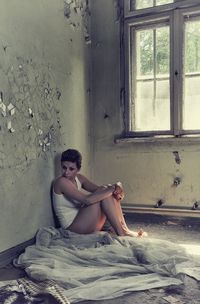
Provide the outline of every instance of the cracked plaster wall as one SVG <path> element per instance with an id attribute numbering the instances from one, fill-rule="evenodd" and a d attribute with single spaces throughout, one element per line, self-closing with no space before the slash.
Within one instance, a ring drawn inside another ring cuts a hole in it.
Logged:
<path id="1" fill-rule="evenodd" d="M 91 22 L 92 52 L 92 75 L 92 85 L 93 99 L 95 102 L 93 109 L 93 121 L 94 151 L 93 160 L 95 164 L 93 174 L 94 179 L 101 183 L 121 181 L 124 185 L 126 194 L 124 203 L 132 205 L 144 205 L 154 207 L 159 201 L 163 201 L 167 206 L 178 207 L 191 208 L 195 201 L 200 201 L 200 189 L 199 185 L 200 177 L 200 143 L 189 142 L 184 144 L 179 141 L 176 143 L 126 143 L 114 144 L 114 136 L 119 135 L 123 129 L 123 123 L 122 119 L 123 109 L 120 103 L 120 64 L 119 15 L 118 0 L 93 0 L 91 4 L 92 18 Z"/>
<path id="2" fill-rule="evenodd" d="M 90 92 L 89 83 L 89 62 L 90 46 L 89 23 L 89 8 L 86 0 L 72 0 L 68 1 L 58 0 L 10 0 L 0 0 L 0 169 L 0 252 L 12 247 L 33 237 L 37 229 L 42 226 L 53 224 L 50 199 L 50 185 L 55 175 L 59 174 L 58 159 L 60 152 L 70 147 L 78 148 L 82 153 L 84 158 L 83 171 L 89 175 L 90 149 L 89 97 Z"/>

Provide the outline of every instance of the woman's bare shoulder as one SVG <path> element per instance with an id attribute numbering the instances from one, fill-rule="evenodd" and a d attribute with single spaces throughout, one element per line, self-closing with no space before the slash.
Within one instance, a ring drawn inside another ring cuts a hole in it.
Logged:
<path id="1" fill-rule="evenodd" d="M 77 174 L 77 177 L 81 183 L 82 185 L 84 181 L 88 179 L 83 175 L 81 174 Z"/>
<path id="2" fill-rule="evenodd" d="M 53 183 L 53 188 L 55 192 L 59 194 L 63 192 L 63 190 L 62 190 L 64 185 L 68 184 L 68 180 L 62 176 L 60 176 L 56 178 Z"/>
<path id="3" fill-rule="evenodd" d="M 64 177 L 60 176 L 58 177 L 53 181 L 53 185 L 56 185 L 60 183 L 63 178 Z"/>

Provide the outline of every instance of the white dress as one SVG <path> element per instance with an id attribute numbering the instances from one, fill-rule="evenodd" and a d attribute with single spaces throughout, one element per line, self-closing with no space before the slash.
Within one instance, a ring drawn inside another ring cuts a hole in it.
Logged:
<path id="1" fill-rule="evenodd" d="M 78 202 L 67 199 L 63 194 L 56 194 L 53 188 L 53 207 L 56 215 L 62 228 L 66 229 L 66 228 L 70 226 L 77 214 L 79 210 L 78 205 L 77 207 Z M 78 178 L 76 176 L 75 179 L 77 184 L 78 190 L 80 190 L 82 186 Z"/>

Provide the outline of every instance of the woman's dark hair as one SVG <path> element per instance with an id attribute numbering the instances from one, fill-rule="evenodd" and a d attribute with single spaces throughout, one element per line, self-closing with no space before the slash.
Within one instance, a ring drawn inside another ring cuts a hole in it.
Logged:
<path id="1" fill-rule="evenodd" d="M 61 162 L 67 161 L 71 162 L 76 163 L 77 168 L 80 170 L 82 161 L 82 157 L 81 153 L 77 150 L 73 149 L 69 149 L 65 151 L 61 154 Z"/>

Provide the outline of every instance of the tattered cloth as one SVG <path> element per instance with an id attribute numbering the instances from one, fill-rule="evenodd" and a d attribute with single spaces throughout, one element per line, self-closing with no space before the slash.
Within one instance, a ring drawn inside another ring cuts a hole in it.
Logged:
<path id="1" fill-rule="evenodd" d="M 184 283 L 184 277 L 188 275 L 200 281 L 200 263 L 199 259 L 186 253 L 183 247 L 170 242 L 158 239 L 146 238 L 122 237 L 112 236 L 106 232 L 102 232 L 85 235 L 76 234 L 69 231 L 52 227 L 47 227 L 39 230 L 36 236 L 36 244 L 26 248 L 25 252 L 18 257 L 14 262 L 14 266 L 24 268 L 29 277 L 39 282 L 47 280 L 52 280 L 62 288 L 63 296 L 67 298 L 70 303 L 74 303 L 85 300 L 102 300 L 115 298 L 129 293 L 135 291 L 142 291 L 153 288 L 158 288 L 173 285 L 179 285 Z"/>
<path id="2" fill-rule="evenodd" d="M 9 281 L 10 282 L 5 281 L 1 282 L 0 287 L 0 304 L 38 304 L 49 303 L 49 297 L 51 297 L 51 303 L 58 304 L 70 304 L 70 303 L 64 294 L 61 287 L 55 282 L 51 280 L 47 280 L 42 282 L 35 282 L 34 280 L 27 278 L 20 278 L 20 279 Z"/>

